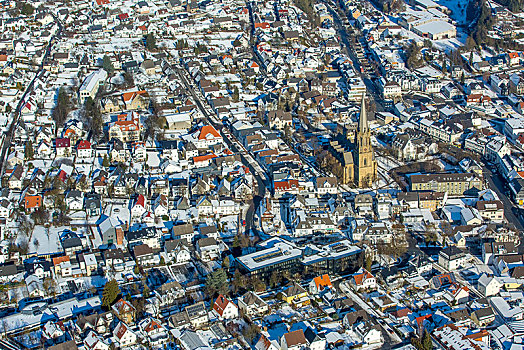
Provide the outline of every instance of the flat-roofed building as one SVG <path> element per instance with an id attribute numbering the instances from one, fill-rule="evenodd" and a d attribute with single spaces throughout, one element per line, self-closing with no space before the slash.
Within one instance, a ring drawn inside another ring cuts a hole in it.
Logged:
<path id="1" fill-rule="evenodd" d="M 314 271 L 317 273 L 323 273 L 334 274 L 344 272 L 354 272 L 358 269 L 362 254 L 362 250 L 358 247 L 351 244 L 349 240 L 342 240 L 325 245 L 316 245 L 310 244 L 300 247 L 292 243 L 280 238 L 272 238 L 259 244 L 260 251 L 239 257 L 237 260 L 241 272 L 259 277 L 264 279 L 268 279 L 274 271 L 288 271 L 292 274 L 297 272 L 310 271 Z"/>

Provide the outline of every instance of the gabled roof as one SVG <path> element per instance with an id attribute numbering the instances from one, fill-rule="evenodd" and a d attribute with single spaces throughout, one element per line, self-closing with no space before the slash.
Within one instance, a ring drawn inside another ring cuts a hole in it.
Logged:
<path id="1" fill-rule="evenodd" d="M 221 294 L 220 294 L 215 301 L 213 308 L 220 316 L 222 316 L 224 311 L 228 305 L 228 304 L 232 303 L 236 309 L 236 305 L 233 303 L 228 299 Z"/>
<path id="2" fill-rule="evenodd" d="M 200 131 L 198 138 L 199 140 L 203 140 L 207 138 L 208 134 L 210 134 L 215 138 L 221 138 L 220 134 L 218 132 L 214 127 L 210 125 L 206 125 L 201 128 Z"/>
<path id="3" fill-rule="evenodd" d="M 128 327 L 125 323 L 121 322 L 120 322 L 117 327 L 115 331 L 115 336 L 120 340 L 125 334 L 128 330 Z"/>
<path id="4" fill-rule="evenodd" d="M 314 281 L 315 285 L 317 288 L 317 290 L 321 291 L 325 288 L 328 287 L 332 287 L 332 286 L 329 275 L 327 274 L 323 274 L 325 275 L 315 277 L 313 281 Z"/>
<path id="5" fill-rule="evenodd" d="M 121 299 L 115 303 L 112 307 L 113 311 L 114 311 L 119 315 L 124 314 L 128 312 L 134 312 L 135 310 L 134 306 L 130 303 L 124 300 L 125 299 Z"/>
<path id="6" fill-rule="evenodd" d="M 56 148 L 61 148 L 70 147 L 70 139 L 68 138 L 57 138 L 55 141 Z"/>
<path id="7" fill-rule="evenodd" d="M 295 282 L 288 287 L 286 289 L 284 292 L 286 296 L 295 296 L 301 294 L 306 293 L 306 290 L 301 286 L 297 283 Z"/>
<path id="8" fill-rule="evenodd" d="M 145 207 L 145 197 L 141 194 L 139 194 L 135 203 L 135 206 L 139 205 L 143 207 Z"/>
<path id="9" fill-rule="evenodd" d="M 145 328 L 144 326 L 144 331 L 148 333 L 154 331 L 158 329 L 162 329 L 163 327 L 158 320 L 151 318 L 150 318 L 148 323 L 147 324 Z"/>
<path id="10" fill-rule="evenodd" d="M 91 143 L 89 141 L 85 140 L 81 140 L 78 144 L 78 149 L 91 149 Z"/>
<path id="11" fill-rule="evenodd" d="M 300 329 L 295 331 L 284 334 L 284 337 L 288 348 L 292 346 L 304 344 L 308 343 L 307 342 L 304 333 L 302 329 Z"/>

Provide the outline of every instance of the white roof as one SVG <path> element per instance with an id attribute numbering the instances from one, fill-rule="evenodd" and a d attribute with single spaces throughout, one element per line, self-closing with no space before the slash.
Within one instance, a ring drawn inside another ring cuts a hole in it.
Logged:
<path id="1" fill-rule="evenodd" d="M 490 301 L 492 305 L 497 311 L 500 315 L 502 315 L 506 318 L 511 318 L 516 316 L 517 315 L 522 314 L 522 309 L 519 307 L 511 307 L 506 300 L 505 300 L 501 297 L 492 297 Z"/>
<path id="2" fill-rule="evenodd" d="M 80 88 L 80 91 L 91 91 L 94 89 L 95 85 L 101 81 L 105 81 L 107 78 L 107 73 L 104 69 L 100 69 L 97 71 L 92 73 L 85 79 Z"/>

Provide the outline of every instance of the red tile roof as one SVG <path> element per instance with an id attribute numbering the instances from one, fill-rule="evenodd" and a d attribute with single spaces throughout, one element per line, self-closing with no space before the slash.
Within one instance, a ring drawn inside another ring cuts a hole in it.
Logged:
<path id="1" fill-rule="evenodd" d="M 70 139 L 68 138 L 57 138 L 55 141 L 56 148 L 61 148 L 70 147 Z"/>
<path id="2" fill-rule="evenodd" d="M 374 278 L 373 275 L 366 270 L 365 269 L 362 273 L 354 275 L 353 277 L 356 285 L 358 286 L 362 284 L 365 280 L 370 278 Z"/>
<path id="3" fill-rule="evenodd" d="M 53 265 L 55 266 L 61 264 L 63 262 L 71 261 L 69 256 L 60 256 L 62 257 L 57 257 L 53 258 Z"/>
<path id="4" fill-rule="evenodd" d="M 229 303 L 232 303 L 228 299 L 221 294 L 220 294 L 215 301 L 213 308 L 220 316 L 222 316 L 224 311 Z"/>
<path id="5" fill-rule="evenodd" d="M 91 143 L 89 141 L 85 140 L 81 140 L 78 144 L 78 149 L 91 149 Z"/>
<path id="6" fill-rule="evenodd" d="M 24 197 L 25 205 L 25 209 L 39 208 L 41 206 L 42 202 L 42 198 L 40 195 L 36 195 L 30 196 L 31 195 L 27 195 Z"/>
<path id="7" fill-rule="evenodd" d="M 221 138 L 220 134 L 218 132 L 213 126 L 209 125 L 205 126 L 203 126 L 200 130 L 200 132 L 198 138 L 199 140 L 203 140 L 207 138 L 208 134 L 210 134 L 215 138 Z"/>
<path id="8" fill-rule="evenodd" d="M 329 275 L 325 274 L 324 275 L 315 277 L 314 280 L 314 282 L 318 290 L 321 291 L 325 288 L 328 287 L 332 287 L 331 281 L 330 280 Z"/>
<path id="9" fill-rule="evenodd" d="M 275 191 L 284 191 L 292 189 L 298 188 L 298 180 L 294 179 L 290 179 L 290 180 L 279 181 L 275 181 L 274 183 L 274 187 Z"/>
<path id="10" fill-rule="evenodd" d="M 126 325 L 122 322 L 121 322 L 119 326 L 118 333 L 117 331 L 116 336 L 119 340 L 120 339 L 123 337 L 127 330 L 128 329 Z"/>
<path id="11" fill-rule="evenodd" d="M 288 348 L 297 345 L 306 344 L 306 339 L 302 329 L 300 329 L 295 331 L 284 334 L 284 337 Z"/>
<path id="12" fill-rule="evenodd" d="M 150 321 L 144 329 L 144 331 L 148 333 L 157 329 L 163 328 L 160 323 L 156 320 L 155 319 L 151 319 Z"/>
<path id="13" fill-rule="evenodd" d="M 142 205 L 140 206 L 145 207 L 145 197 L 141 194 L 139 194 L 136 201 L 135 206 L 138 205 Z"/>
<path id="14" fill-rule="evenodd" d="M 213 153 L 209 154 L 200 156 L 193 157 L 193 161 L 194 163 L 206 161 L 218 157 L 214 154 Z"/>

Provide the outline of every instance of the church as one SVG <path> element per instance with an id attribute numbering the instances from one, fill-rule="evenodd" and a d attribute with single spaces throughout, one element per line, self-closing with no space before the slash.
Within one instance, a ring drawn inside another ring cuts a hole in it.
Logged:
<path id="1" fill-rule="evenodd" d="M 360 188 L 370 187 L 375 180 L 377 175 L 377 166 L 372 147 L 370 137 L 370 130 L 368 124 L 367 113 L 365 103 L 365 94 L 362 95 L 361 109 L 357 128 L 354 133 L 348 132 L 346 128 L 343 134 L 339 135 L 336 139 L 330 142 L 329 150 L 340 165 L 343 170 L 342 179 L 339 179 L 345 184 L 353 183 Z"/>

